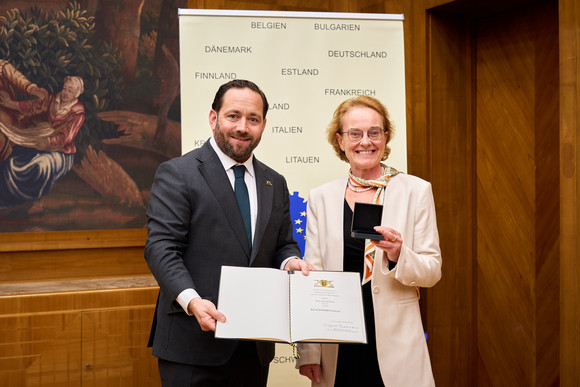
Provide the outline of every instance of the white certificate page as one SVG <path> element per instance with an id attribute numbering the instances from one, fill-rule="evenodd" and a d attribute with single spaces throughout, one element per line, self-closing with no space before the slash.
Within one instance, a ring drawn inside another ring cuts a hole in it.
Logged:
<path id="1" fill-rule="evenodd" d="M 299 271 L 291 276 L 291 313 L 292 327 L 291 338 L 293 342 L 304 341 L 310 341 L 355 342 L 366 343 L 366 335 L 360 278 L 358 273 L 346 272 L 318 271 L 311 271 L 309 276 L 303 276 Z"/>
<path id="2" fill-rule="evenodd" d="M 289 297 L 288 292 L 289 276 L 286 271 L 268 268 L 254 268 L 223 266 L 221 275 L 219 300 L 217 307 L 226 317 L 226 323 L 217 323 L 215 337 L 220 338 L 232 338 L 277 341 L 289 341 Z"/>

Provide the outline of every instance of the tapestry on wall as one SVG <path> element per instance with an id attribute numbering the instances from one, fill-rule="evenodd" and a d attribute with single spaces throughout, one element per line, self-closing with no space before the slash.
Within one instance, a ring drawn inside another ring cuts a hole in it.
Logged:
<path id="1" fill-rule="evenodd" d="M 0 6 L 0 232 L 51 231 L 143 228 L 151 183 L 159 163 L 181 154 L 181 141 L 177 9 L 187 7 L 187 0 L 107 0 L 76 2 L 37 2 L 19 0 L 18 7 Z"/>

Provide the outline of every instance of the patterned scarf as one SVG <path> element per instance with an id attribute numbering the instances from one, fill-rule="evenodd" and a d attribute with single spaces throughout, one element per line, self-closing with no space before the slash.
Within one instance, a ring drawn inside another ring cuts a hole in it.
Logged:
<path id="1" fill-rule="evenodd" d="M 349 175 L 349 181 L 348 183 L 351 189 L 363 191 L 374 187 L 378 188 L 373 199 L 373 203 L 378 204 L 384 204 L 384 193 L 391 177 L 401 172 L 382 163 L 383 174 L 379 178 L 372 180 L 367 180 L 354 176 L 350 170 Z M 376 250 L 376 246 L 371 243 L 369 239 L 365 239 L 364 264 L 364 272 L 362 282 L 363 285 L 371 279 L 373 270 L 374 259 Z"/>

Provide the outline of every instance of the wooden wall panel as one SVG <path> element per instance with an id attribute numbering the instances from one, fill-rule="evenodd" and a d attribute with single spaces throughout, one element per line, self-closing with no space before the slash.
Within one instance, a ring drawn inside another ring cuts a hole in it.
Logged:
<path id="1" fill-rule="evenodd" d="M 155 306 L 151 305 L 145 307 L 114 309 L 82 312 L 82 349 L 81 358 L 83 387 L 116 386 L 120 387 L 131 386 L 160 386 L 157 363 L 151 354 L 151 349 L 146 347 L 148 339 Z"/>
<path id="2" fill-rule="evenodd" d="M 478 20 L 476 73 L 477 81 L 477 138 L 477 254 L 478 276 L 477 281 L 479 377 L 485 374 L 491 385 L 531 386 L 536 385 L 550 385 L 557 381 L 557 347 L 551 344 L 558 335 L 558 305 L 545 303 L 546 297 L 558 295 L 558 226 L 554 216 L 558 209 L 559 193 L 557 179 L 550 172 L 558 169 L 557 151 L 558 143 L 557 132 L 558 102 L 557 97 L 557 51 L 546 47 L 545 39 L 554 35 L 557 18 L 553 1 L 540 5 Z"/>
<path id="3" fill-rule="evenodd" d="M 143 247 L 136 248 L 130 247 L 128 248 L 104 249 L 68 250 L 63 252 L 55 250 L 37 252 L 33 254 L 29 252 L 18 252 L 2 253 L 0 270 L 3 274 L 0 283 L 38 281 L 89 278 L 113 276 L 147 275 L 151 274 L 143 256 Z"/>
<path id="4" fill-rule="evenodd" d="M 143 251 L 146 234 L 146 229 L 128 229 L 126 230 L 109 230 L 54 232 L 24 233 L 0 233 L 0 284 L 7 283 L 37 281 L 46 281 L 66 279 L 93 278 L 115 276 L 151 275 L 144 258 Z"/>
<path id="5" fill-rule="evenodd" d="M 312 1 L 306 0 L 257 0 L 249 1 L 227 0 L 188 0 L 188 8 L 211 9 L 251 10 L 297 11 L 318 12 L 346 12 L 345 7 L 349 6 L 347 0 L 316 0 Z"/>
<path id="6" fill-rule="evenodd" d="M 0 283 L 13 282 L 44 281 L 114 276 L 147 275 L 151 274 L 143 256 L 143 247 L 131 248 L 77 250 L 36 252 L 32 254 L 28 252 L 19 252 L 3 253 L 1 257 L 0 271 L 5 272 Z"/>
<path id="7" fill-rule="evenodd" d="M 80 353 L 81 347 L 80 314 L 64 312 L 44 314 L 0 316 L 0 385 L 8 386 L 77 386 L 80 380 L 81 372 Z"/>
<path id="8" fill-rule="evenodd" d="M 474 87 L 472 79 L 471 62 L 472 48 L 469 22 L 462 19 L 451 17 L 434 12 L 429 15 L 427 29 L 430 37 L 429 54 L 431 58 L 428 69 L 429 78 L 428 95 L 428 135 L 430 178 L 435 198 L 443 260 L 441 281 L 429 291 L 426 314 L 428 340 L 435 379 L 439 386 L 470 386 L 475 379 L 476 343 L 475 263 L 474 202 L 473 188 L 475 184 L 474 132 L 472 95 Z"/>
<path id="9" fill-rule="evenodd" d="M 155 359 L 147 345 L 158 288 L 153 286 L 140 288 L 67 292 L 6 296 L 0 297 L 0 385 L 5 386 L 117 386 L 159 386 L 159 378 Z"/>
<path id="10" fill-rule="evenodd" d="M 0 233 L 0 252 L 27 251 L 37 251 L 56 250 L 61 251 L 75 249 L 110 248 L 123 247 L 142 247 L 144 243 L 147 233 L 146 229 L 126 229 L 124 230 L 101 230 L 79 231 L 47 232 Z"/>
<path id="11" fill-rule="evenodd" d="M 578 167 L 580 162 L 580 7 L 577 0 L 559 0 L 559 53 L 560 91 L 559 96 L 560 104 L 560 145 L 559 149 L 560 163 L 560 213 L 560 282 L 560 386 L 565 387 L 577 386 L 580 379 L 580 291 L 580 205 L 580 184 Z"/>
<path id="12" fill-rule="evenodd" d="M 559 220 L 560 200 L 560 175 L 553 172 L 559 169 L 559 118 L 560 106 L 559 102 L 558 45 L 553 43 L 558 41 L 558 7 L 556 1 L 550 1 L 543 5 L 532 9 L 534 13 L 531 22 L 534 26 L 535 34 L 535 97 L 535 129 L 536 179 L 535 183 L 536 201 L 535 244 L 536 284 L 534 291 L 536 309 L 535 314 L 536 386 L 550 386 L 558 384 L 560 372 L 559 352 L 560 344 L 558 338 L 560 334 L 560 303 L 553 300 L 560 300 L 560 224 Z"/>
<path id="13" fill-rule="evenodd" d="M 493 385 L 532 386 L 534 357 L 534 333 L 535 242 L 534 238 L 535 210 L 534 97 L 535 93 L 534 74 L 534 43 L 531 31 L 517 15 L 502 16 L 479 22 L 477 34 L 477 130 L 477 220 L 478 242 L 477 254 L 478 276 L 477 296 L 478 316 L 478 350 L 482 366 L 478 371 L 480 375 L 485 373 Z"/>

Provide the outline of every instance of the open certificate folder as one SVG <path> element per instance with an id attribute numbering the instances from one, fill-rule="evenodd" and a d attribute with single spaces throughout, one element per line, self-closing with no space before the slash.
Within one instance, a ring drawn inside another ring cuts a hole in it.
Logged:
<path id="1" fill-rule="evenodd" d="M 261 340 L 293 343 L 298 342 L 349 342 L 366 343 L 366 336 L 360 279 L 359 274 L 351 272 L 313 271 L 307 276 L 298 271 L 294 272 L 268 268 L 254 268 L 223 266 L 221 274 L 218 308 L 226 317 L 226 323 L 217 323 L 215 337 L 221 338 Z"/>

